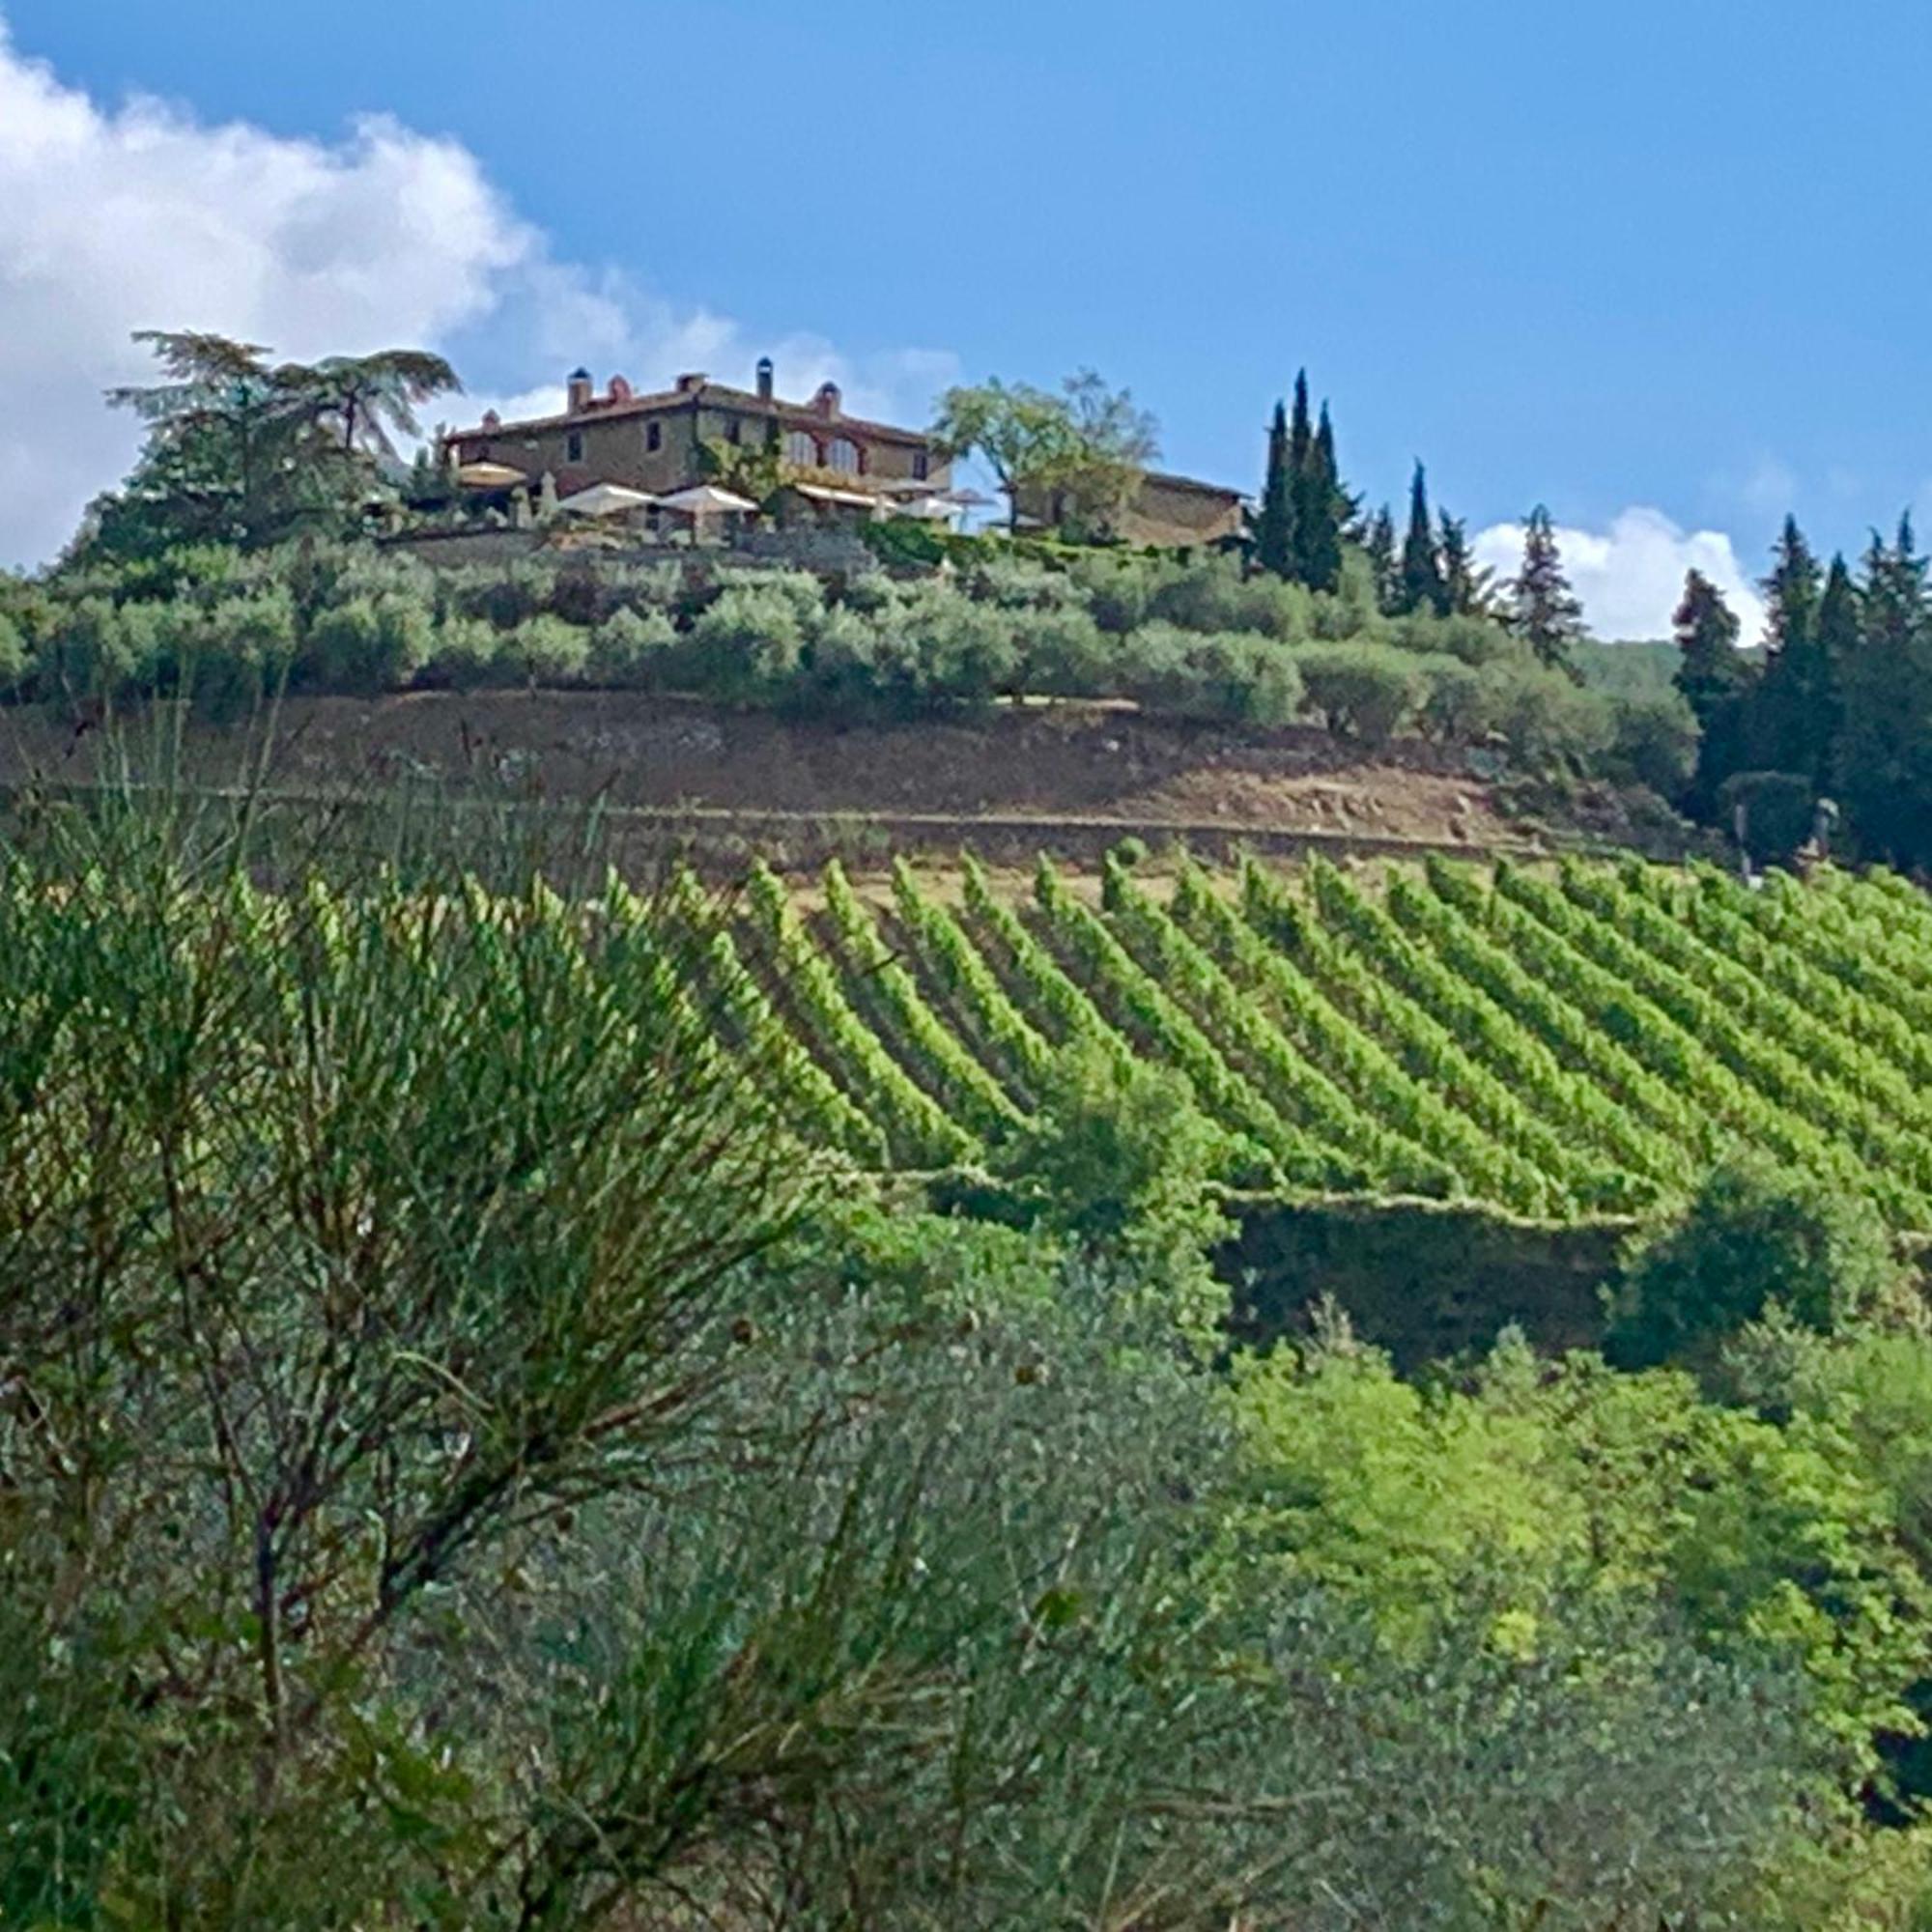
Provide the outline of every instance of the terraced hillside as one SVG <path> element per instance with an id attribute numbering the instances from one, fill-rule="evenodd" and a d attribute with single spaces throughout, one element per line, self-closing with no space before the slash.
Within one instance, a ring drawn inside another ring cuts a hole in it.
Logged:
<path id="1" fill-rule="evenodd" d="M 728 1030 L 771 1054 L 792 1109 L 812 1135 L 869 1165 L 924 1169 L 980 1158 L 1032 1110 L 1056 1054 L 1075 1041 L 1179 1068 L 1202 1108 L 1240 1139 L 1251 1179 L 1286 1189 L 1468 1199 L 1560 1220 L 1640 1206 L 1680 1184 L 1726 1149 L 1745 1144 L 1859 1189 L 1899 1229 L 1932 1229 L 1932 900 L 1894 877 L 1774 879 L 1755 892 L 1715 871 L 1580 861 L 1554 871 L 1449 863 L 1345 874 L 1321 861 L 1292 874 L 1250 864 L 1225 874 L 1185 866 L 1169 891 L 1110 861 L 1095 892 L 1042 863 L 1031 899 L 1003 896 L 969 860 L 956 900 L 898 864 L 888 898 L 863 898 L 835 865 L 824 874 L 823 909 L 806 909 L 771 872 L 756 870 L 729 926 L 711 933 L 696 991 L 724 1009 Z"/>

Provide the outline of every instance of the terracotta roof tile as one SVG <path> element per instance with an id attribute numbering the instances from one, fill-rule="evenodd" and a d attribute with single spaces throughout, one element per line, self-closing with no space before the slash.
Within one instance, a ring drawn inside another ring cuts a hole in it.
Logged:
<path id="1" fill-rule="evenodd" d="M 449 432 L 449 441 L 533 434 L 693 406 L 729 407 L 753 414 L 776 415 L 783 426 L 844 427 L 867 437 L 929 447 L 931 440 L 925 433 L 841 413 L 824 416 L 811 402 L 800 403 L 781 398 L 762 399 L 753 392 L 708 382 L 697 389 L 661 391 L 615 401 L 595 397 L 586 411 L 498 423 L 494 429 L 478 425 Z"/>

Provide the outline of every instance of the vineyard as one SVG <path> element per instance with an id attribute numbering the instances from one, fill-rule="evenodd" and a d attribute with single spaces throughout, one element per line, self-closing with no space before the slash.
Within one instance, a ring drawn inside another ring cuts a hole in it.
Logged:
<path id="1" fill-rule="evenodd" d="M 688 877 L 673 892 L 705 934 L 680 970 L 737 1052 L 756 1052 L 786 1110 L 810 1137 L 867 1167 L 925 1170 L 986 1159 L 1035 1109 L 1059 1056 L 1070 1048 L 1158 1063 L 1182 1074 L 1198 1106 L 1229 1134 L 1239 1179 L 1258 1188 L 1473 1200 L 1523 1216 L 1561 1220 L 1640 1208 L 1744 1146 L 1863 1194 L 1898 1229 L 1932 1229 L 1932 899 L 1890 876 L 1772 879 L 1753 891 L 1717 871 L 1590 861 L 1547 870 L 1454 864 L 1348 874 L 1320 861 L 1290 874 L 1250 862 L 1229 872 L 1185 864 L 1170 887 L 1110 860 L 1097 892 L 1041 861 L 1030 900 L 1014 904 L 969 860 L 952 895 L 898 863 L 888 895 L 863 897 L 835 864 L 823 875 L 822 909 L 808 909 L 763 867 L 722 921 Z"/>

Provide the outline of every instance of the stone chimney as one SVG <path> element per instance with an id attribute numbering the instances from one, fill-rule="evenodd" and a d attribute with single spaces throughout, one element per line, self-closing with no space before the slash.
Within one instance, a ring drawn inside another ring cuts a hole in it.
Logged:
<path id="1" fill-rule="evenodd" d="M 759 358 L 755 371 L 755 384 L 756 393 L 760 400 L 768 402 L 773 401 L 775 373 L 773 361 L 769 356 Z"/>
<path id="2" fill-rule="evenodd" d="M 836 417 L 839 414 L 841 399 L 840 390 L 836 384 L 829 381 L 821 384 L 814 397 L 814 406 L 818 413 L 826 417 Z"/>
<path id="3" fill-rule="evenodd" d="M 675 390 L 681 394 L 692 394 L 702 389 L 708 380 L 705 372 L 694 372 L 679 375 L 675 382 Z"/>
<path id="4" fill-rule="evenodd" d="M 594 392 L 594 383 L 589 371 L 584 368 L 579 368 L 569 377 L 567 384 L 567 412 L 573 415 L 582 413 L 589 408 Z"/>

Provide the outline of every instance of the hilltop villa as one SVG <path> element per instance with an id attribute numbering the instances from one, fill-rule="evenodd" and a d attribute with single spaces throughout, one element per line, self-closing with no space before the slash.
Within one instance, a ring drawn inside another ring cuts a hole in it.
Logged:
<path id="1" fill-rule="evenodd" d="M 619 376 L 599 395 L 587 370 L 570 377 L 563 414 L 512 423 L 487 413 L 479 427 L 444 436 L 443 453 L 462 467 L 485 465 L 520 471 L 533 486 L 547 473 L 563 498 L 598 484 L 615 484 L 664 497 L 706 481 L 699 447 L 776 447 L 802 479 L 797 488 L 810 504 L 850 514 L 946 514 L 951 470 L 925 433 L 847 415 L 837 384 L 823 383 L 809 402 L 791 402 L 776 395 L 772 361 L 764 357 L 756 366 L 754 390 L 713 383 L 704 373 L 682 374 L 668 390 L 639 395 Z"/>
<path id="2" fill-rule="evenodd" d="M 952 493 L 950 465 L 926 433 L 846 414 L 838 385 L 827 381 L 805 403 L 778 396 L 770 357 L 759 360 L 751 391 L 717 383 L 702 373 L 681 375 L 669 389 L 639 395 L 619 376 L 600 395 L 588 371 L 580 368 L 569 378 L 563 413 L 507 423 L 490 412 L 476 428 L 445 433 L 440 442 L 440 461 L 491 487 L 534 493 L 546 476 L 563 501 L 604 484 L 663 500 L 709 480 L 701 449 L 777 449 L 791 474 L 786 521 L 837 525 L 899 514 L 952 523 L 962 505 L 979 499 Z M 1245 499 L 1240 492 L 1181 476 L 1149 471 L 1119 523 L 1117 534 L 1129 543 L 1169 547 L 1211 545 L 1239 533 Z M 1056 524 L 1060 505 L 1024 490 L 1016 506 L 1020 527 Z"/>

